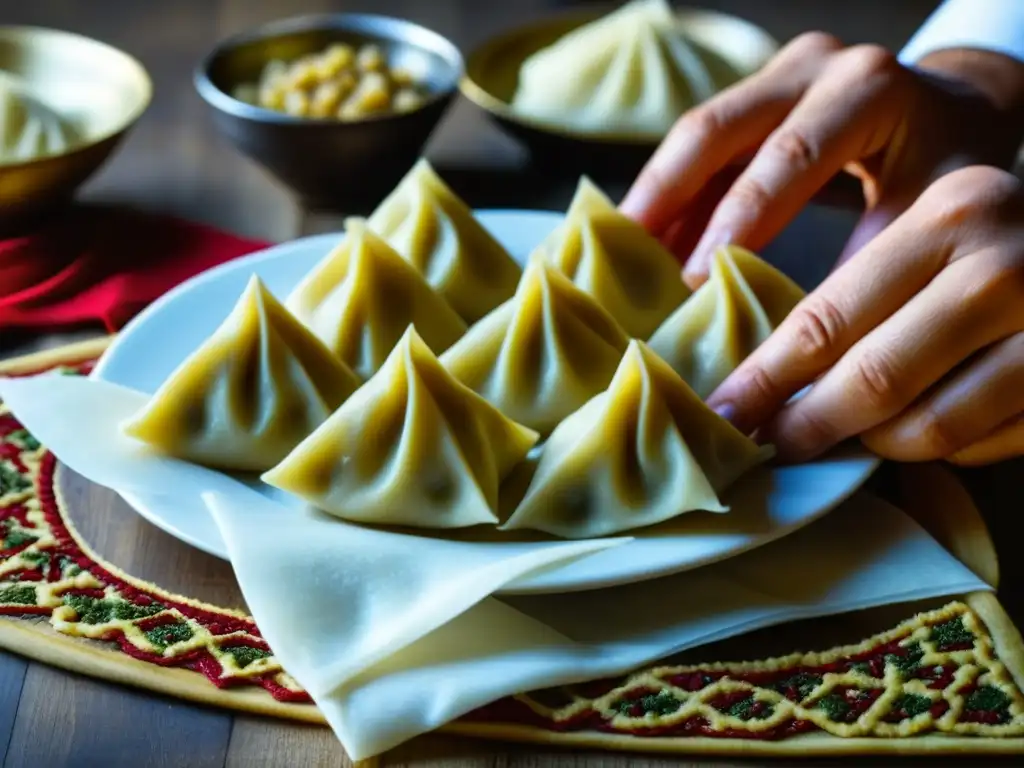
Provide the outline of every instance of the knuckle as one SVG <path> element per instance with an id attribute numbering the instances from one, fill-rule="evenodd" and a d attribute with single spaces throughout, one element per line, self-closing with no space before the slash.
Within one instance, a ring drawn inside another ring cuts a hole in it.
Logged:
<path id="1" fill-rule="evenodd" d="M 676 123 L 671 132 L 674 139 L 685 137 L 687 141 L 703 144 L 707 144 L 712 140 L 722 131 L 723 123 L 712 101 L 697 107 L 684 114 Z"/>
<path id="2" fill-rule="evenodd" d="M 792 128 L 782 128 L 769 140 L 768 149 L 786 168 L 799 171 L 805 170 L 812 167 L 819 161 L 820 151 L 815 142 L 811 140 L 801 132 Z"/>
<path id="3" fill-rule="evenodd" d="M 847 49 L 844 55 L 845 63 L 857 76 L 867 78 L 892 75 L 904 71 L 896 56 L 890 51 L 882 46 L 871 44 L 860 44 Z"/>
<path id="4" fill-rule="evenodd" d="M 854 397 L 850 402 L 859 402 L 871 409 L 883 413 L 899 405 L 903 400 L 901 391 L 902 385 L 895 366 L 885 354 L 876 350 L 866 350 L 855 359 L 853 374 L 853 385 Z"/>
<path id="5" fill-rule="evenodd" d="M 786 322 L 791 324 L 792 332 L 796 341 L 796 347 L 803 357 L 815 361 L 828 362 L 839 353 L 843 335 L 847 324 L 842 312 L 829 297 L 812 295 L 793 310 L 791 317 Z"/>
<path id="6" fill-rule="evenodd" d="M 841 50 L 844 46 L 843 42 L 835 36 L 823 31 L 810 31 L 799 35 L 784 48 L 785 52 L 803 56 L 815 54 L 828 54 Z"/>
<path id="7" fill-rule="evenodd" d="M 1022 183 L 1015 175 L 994 167 L 980 166 L 970 166 L 950 172 L 929 185 L 918 202 L 934 225 L 945 227 L 957 227 L 971 221 L 998 215 L 1012 205 L 1016 210 L 1021 208 Z"/>

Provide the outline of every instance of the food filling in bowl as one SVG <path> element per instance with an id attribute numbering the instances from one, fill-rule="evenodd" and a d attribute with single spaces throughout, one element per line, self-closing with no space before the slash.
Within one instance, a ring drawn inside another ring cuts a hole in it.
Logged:
<path id="1" fill-rule="evenodd" d="M 286 113 L 294 116 L 324 119 L 353 120 L 386 113 L 411 111 L 422 105 L 426 98 L 426 88 L 409 70 L 389 66 L 384 51 L 377 44 L 365 44 L 358 48 L 345 43 L 334 43 L 320 52 L 307 55 L 289 63 L 275 58 L 265 66 L 258 82 L 241 84 L 232 92 L 235 98 L 263 108 Z"/>

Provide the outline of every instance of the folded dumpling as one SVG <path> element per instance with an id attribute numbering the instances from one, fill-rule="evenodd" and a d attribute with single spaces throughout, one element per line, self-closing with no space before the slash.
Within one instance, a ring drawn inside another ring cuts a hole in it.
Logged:
<path id="1" fill-rule="evenodd" d="M 125 433 L 175 457 L 216 468 L 240 471 L 263 471 L 275 465 L 318 426 L 360 385 L 357 376 L 275 299 L 255 275 L 243 295 L 222 326 L 172 373 L 143 409 L 122 427 Z"/>
<path id="2" fill-rule="evenodd" d="M 503 529 L 534 529 L 567 538 L 596 537 L 659 523 L 691 510 L 726 511 L 718 495 L 742 474 L 771 455 L 708 408 L 680 378 L 642 342 L 633 339 L 608 389 L 588 402 L 559 425 L 544 446 L 535 473 L 522 500 Z"/>
<path id="3" fill-rule="evenodd" d="M 368 219 L 368 225 L 417 268 L 436 291 L 441 294 L 467 323 L 473 323 L 513 295 L 522 270 L 509 254 L 476 219 L 470 209 L 444 182 L 425 159 L 421 159 Z"/>
<path id="4" fill-rule="evenodd" d="M 378 372 L 317 430 L 296 448 L 281 464 L 262 476 L 265 482 L 299 496 L 327 512 L 354 522 L 434 528 L 454 528 L 497 522 L 498 485 L 538 441 L 537 433 L 514 422 L 450 376 L 411 325 Z"/>
<path id="5" fill-rule="evenodd" d="M 65 151 L 73 141 L 72 131 L 60 115 L 33 95 L 30 91 L 28 84 L 8 73 L 0 71 L 0 162 L 23 162 Z"/>
<path id="6" fill-rule="evenodd" d="M 718 249 L 713 258 L 709 278 L 650 338 L 648 346 L 663 359 L 703 398 L 707 398 L 742 361 L 767 338 L 804 296 L 802 289 L 785 275 L 747 250 L 734 246 Z"/>
<path id="7" fill-rule="evenodd" d="M 442 364 L 458 379 L 510 417 L 544 434 L 550 433 L 557 423 L 607 386 L 627 346 L 629 338 L 613 317 L 563 275 L 538 258 L 530 260 L 513 298 L 479 321 L 465 336 L 441 357 Z"/>
<path id="8" fill-rule="evenodd" d="M 739 79 L 739 73 L 716 55 L 686 37 L 667 0 L 634 0 L 616 11 L 576 29 L 527 58 L 521 66 L 511 107 L 522 115 L 551 124 L 587 131 L 600 131 L 656 138 L 664 136 L 683 112 L 714 95 L 719 90 Z"/>
<path id="9" fill-rule="evenodd" d="M 382 364 L 410 324 L 414 325 L 422 338 L 435 353 L 442 352 L 463 335 L 467 326 L 452 307 L 429 286 L 421 274 L 380 237 L 368 229 L 363 219 L 346 220 L 346 237 L 302 281 L 287 299 L 286 306 L 362 378 L 369 378 Z"/>
<path id="10" fill-rule="evenodd" d="M 621 213 L 605 195 L 587 178 L 582 177 L 564 221 L 538 248 L 537 252 L 589 294 L 615 318 L 631 337 L 646 339 L 670 313 L 680 305 L 690 293 L 681 278 L 680 266 L 671 254 L 639 224 Z"/>

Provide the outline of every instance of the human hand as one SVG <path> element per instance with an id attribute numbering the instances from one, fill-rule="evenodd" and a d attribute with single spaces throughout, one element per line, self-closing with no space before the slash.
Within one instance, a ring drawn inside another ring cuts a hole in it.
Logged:
<path id="1" fill-rule="evenodd" d="M 808 295 L 776 330 L 707 400 L 710 405 L 748 434 L 758 428 L 762 439 L 776 445 L 783 460 L 806 461 L 846 438 L 860 435 L 866 445 L 883 457 L 903 461 L 946 459 L 963 464 L 981 464 L 1024 453 L 1024 186 L 1015 176 L 992 167 L 971 167 L 952 172 L 930 186 L 906 212 Z M 812 387 L 798 400 L 786 401 L 812 383 Z"/>
<path id="2" fill-rule="evenodd" d="M 906 209 L 932 181 L 950 170 L 972 164 L 1009 166 L 1024 133 L 1024 67 L 1006 56 L 982 51 L 942 51 L 925 58 L 916 71 L 904 67 L 885 49 L 875 46 L 845 47 L 832 36 L 813 32 L 791 42 L 763 70 L 683 115 L 642 172 L 621 206 L 686 262 L 684 279 L 694 288 L 706 280 L 711 254 L 721 245 L 732 243 L 760 251 L 843 169 L 861 180 L 867 209 L 839 261 L 854 253 Z"/>

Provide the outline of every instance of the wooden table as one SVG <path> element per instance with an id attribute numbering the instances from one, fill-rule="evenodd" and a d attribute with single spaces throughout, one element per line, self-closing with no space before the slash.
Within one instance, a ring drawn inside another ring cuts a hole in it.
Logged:
<path id="1" fill-rule="evenodd" d="M 571 4 L 566 0 L 508 0 L 499 4 L 475 0 L 309 0 L 301 5 L 280 0 L 35 0 L 31 3 L 2 0 L 3 22 L 60 27 L 102 39 L 135 54 L 150 70 L 156 89 L 154 104 L 115 159 L 88 186 L 82 195 L 91 200 L 142 206 L 205 221 L 251 236 L 281 241 L 314 230 L 337 229 L 337 218 L 298 210 L 287 193 L 215 136 L 189 80 L 194 63 L 217 39 L 259 23 L 292 14 L 340 10 L 367 10 L 414 18 L 450 37 L 465 50 L 509 24 Z M 328 766 L 346 761 L 330 731 L 215 711 L 75 676 L 0 652 L 0 751 L 4 766 L 108 766 L 239 766 Z M 228 564 L 195 551 L 148 525 L 109 492 L 77 482 L 71 492 L 87 498 L 93 514 L 75 521 L 99 552 L 130 573 L 220 604 L 242 604 Z M 564 207 L 576 180 L 547 178 L 525 172 L 522 151 L 463 101 L 453 109 L 428 146 L 428 154 L 474 206 Z M 876 41 L 897 49 L 936 4 L 931 0 L 862 0 L 855 4 L 823 3 L 813 0 L 709 0 L 700 4 L 746 16 L 783 41 L 805 29 L 824 28 L 852 41 Z M 766 254 L 807 287 L 821 279 L 854 221 L 850 214 L 811 208 Z M 384 757 L 386 764 L 505 765 L 571 765 L 581 756 L 429 736 L 420 738 Z M 1006 508 L 998 467 L 965 476 L 983 508 Z M 0 341 L 0 356 L 4 357 L 96 333 L 85 331 L 68 336 L 16 337 L 7 332 Z M 669 763 L 663 759 L 592 756 L 587 762 L 618 766 Z M 1004 557 L 1005 581 L 1024 585 L 1019 567 Z M 1013 591 L 1003 599 L 1012 611 L 1021 606 Z"/>

